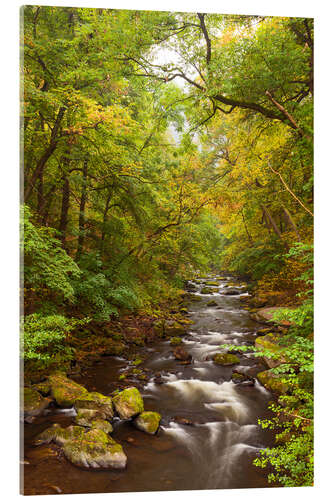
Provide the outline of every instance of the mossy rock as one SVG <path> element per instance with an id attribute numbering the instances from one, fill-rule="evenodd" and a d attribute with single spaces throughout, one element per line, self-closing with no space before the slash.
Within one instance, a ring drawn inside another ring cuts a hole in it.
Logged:
<path id="1" fill-rule="evenodd" d="M 48 381 L 41 382 L 32 386 L 33 389 L 37 391 L 44 396 L 46 396 L 50 394 L 51 388 L 50 382 L 47 380 Z"/>
<path id="2" fill-rule="evenodd" d="M 99 429 L 101 430 L 107 434 L 112 432 L 113 431 L 113 427 L 111 423 L 104 419 L 97 418 L 99 419 L 92 420 L 90 425 L 91 429 Z"/>
<path id="3" fill-rule="evenodd" d="M 186 335 L 187 332 L 185 327 L 181 324 L 180 323 L 175 321 L 171 321 L 166 323 L 164 329 L 166 335 L 169 336 L 182 336 Z"/>
<path id="4" fill-rule="evenodd" d="M 92 429 L 79 438 L 66 442 L 63 448 L 64 454 L 69 461 L 75 465 L 80 467 L 98 469 L 96 468 L 109 469 L 124 469 L 126 466 L 127 458 L 123 450 L 122 446 L 100 429 Z"/>
<path id="5" fill-rule="evenodd" d="M 188 299 L 192 302 L 198 302 L 202 301 L 202 297 L 201 297 L 198 295 L 191 294 L 191 297 Z"/>
<path id="6" fill-rule="evenodd" d="M 240 363 L 240 359 L 236 355 L 229 353 L 217 353 L 213 358 L 214 363 L 216 364 L 225 366 L 232 365 Z"/>
<path id="7" fill-rule="evenodd" d="M 65 374 L 61 373 L 56 373 L 49 376 L 49 380 L 51 388 L 51 395 L 56 401 L 59 406 L 66 407 L 71 407 L 78 398 L 88 393 L 87 389 L 75 382 L 67 378 Z"/>
<path id="8" fill-rule="evenodd" d="M 124 390 L 115 396 L 113 398 L 113 403 L 115 407 L 117 412 L 122 419 L 129 419 L 135 416 L 144 411 L 144 406 L 143 399 L 138 389 L 134 387 L 131 387 Z"/>
<path id="9" fill-rule="evenodd" d="M 269 350 L 274 356 L 279 355 L 278 359 L 274 359 L 264 356 L 263 358 L 265 362 L 269 368 L 273 368 L 278 366 L 281 364 L 286 362 L 286 360 L 283 356 L 283 348 L 277 344 L 279 336 L 273 333 L 266 334 L 268 335 L 258 337 L 255 341 L 255 347 L 259 350 Z"/>
<path id="10" fill-rule="evenodd" d="M 184 307 L 183 307 L 179 309 L 179 312 L 183 314 L 187 314 L 188 313 L 188 309 Z"/>
<path id="11" fill-rule="evenodd" d="M 271 368 L 270 370 L 266 370 L 258 373 L 257 378 L 264 387 L 272 392 L 280 395 L 288 393 L 288 385 L 284 382 L 282 382 L 282 375 L 278 375 L 272 372 Z"/>
<path id="12" fill-rule="evenodd" d="M 261 336 L 265 335 L 269 333 L 271 333 L 271 328 L 262 328 L 256 331 L 257 335 Z"/>
<path id="13" fill-rule="evenodd" d="M 202 294 L 211 294 L 216 293 L 220 290 L 217 288 L 207 287 L 203 287 L 200 292 Z"/>
<path id="14" fill-rule="evenodd" d="M 132 360 L 132 364 L 136 366 L 137 366 L 143 363 L 143 360 L 140 358 L 136 358 L 133 362 Z"/>
<path id="15" fill-rule="evenodd" d="M 204 285 L 208 286 L 212 286 L 217 287 L 221 284 L 217 281 L 206 281 L 204 284 Z"/>
<path id="16" fill-rule="evenodd" d="M 49 444 L 53 442 L 58 445 L 62 446 L 68 441 L 74 439 L 80 439 L 84 435 L 85 431 L 83 427 L 79 426 L 70 426 L 63 429 L 59 424 L 55 423 L 50 427 L 45 430 L 37 436 L 34 442 L 35 445 Z"/>
<path id="17" fill-rule="evenodd" d="M 214 300 L 210 300 L 206 305 L 209 307 L 214 307 L 218 306 L 217 302 Z"/>
<path id="18" fill-rule="evenodd" d="M 140 430 L 145 432 L 149 434 L 156 434 L 157 430 L 158 430 L 161 419 L 161 415 L 159 413 L 151 411 L 143 411 L 139 416 L 135 418 L 133 422 L 136 427 Z"/>
<path id="19" fill-rule="evenodd" d="M 76 399 L 74 405 L 76 410 L 84 409 L 97 410 L 103 418 L 113 418 L 113 407 L 112 398 L 101 394 L 97 392 L 87 392 L 80 397 Z"/>
<path id="20" fill-rule="evenodd" d="M 95 419 L 101 418 L 103 416 L 102 415 L 99 410 L 81 408 L 77 410 L 77 414 L 75 418 L 75 423 L 78 425 L 86 427 L 91 427 L 91 422 Z"/>
<path id="21" fill-rule="evenodd" d="M 86 468 L 121 469 L 126 467 L 127 458 L 121 446 L 105 432 L 99 428 L 95 428 L 87 432 L 81 427 L 77 426 L 72 426 L 65 428 L 61 428 L 58 424 L 54 424 L 53 426 L 47 429 L 37 437 L 35 444 L 38 445 L 53 442 L 63 447 L 64 454 L 69 461 L 77 466 Z"/>
<path id="22" fill-rule="evenodd" d="M 40 415 L 43 411 L 50 403 L 51 399 L 47 398 L 43 398 L 37 391 L 31 388 L 25 387 L 21 393 L 21 398 L 23 405 L 21 412 L 23 417 L 27 422 L 32 417 Z"/>
<path id="23" fill-rule="evenodd" d="M 172 337 L 170 340 L 170 344 L 173 345 L 179 345 L 183 343 L 182 339 L 179 337 Z"/>

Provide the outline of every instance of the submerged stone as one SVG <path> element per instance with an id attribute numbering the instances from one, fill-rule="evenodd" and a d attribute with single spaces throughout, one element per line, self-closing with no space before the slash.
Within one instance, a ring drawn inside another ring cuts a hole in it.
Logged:
<path id="1" fill-rule="evenodd" d="M 115 396 L 113 398 L 113 403 L 115 407 L 117 412 L 122 419 L 129 419 L 135 416 L 144 411 L 144 406 L 143 399 L 138 389 L 134 387 L 131 387 L 124 390 Z"/>
<path id="2" fill-rule="evenodd" d="M 155 434 L 158 430 L 161 418 L 161 416 L 159 413 L 151 411 L 143 411 L 139 416 L 135 418 L 133 422 L 136 427 L 140 430 L 145 432 L 149 434 Z"/>

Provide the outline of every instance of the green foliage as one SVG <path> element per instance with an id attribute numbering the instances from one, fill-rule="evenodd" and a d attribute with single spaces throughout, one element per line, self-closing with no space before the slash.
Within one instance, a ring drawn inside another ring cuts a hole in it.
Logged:
<path id="1" fill-rule="evenodd" d="M 313 301 L 308 297 L 298 308 L 277 313 L 273 316 L 275 321 L 286 319 L 291 323 L 288 333 L 282 336 L 279 342 L 285 362 L 271 370 L 282 377 L 281 382 L 286 383 L 289 388 L 289 394 L 280 397 L 279 401 L 281 406 L 274 405 L 270 407 L 277 416 L 272 419 L 259 422 L 264 427 L 272 428 L 277 432 L 276 439 L 277 445 L 271 449 L 261 450 L 261 456 L 254 461 L 255 465 L 265 468 L 269 463 L 275 471 L 268 475 L 269 481 L 280 483 L 285 486 L 309 486 L 313 484 L 313 377 L 314 365 L 313 342 Z M 301 255 L 303 260 L 309 265 L 300 278 L 310 285 L 312 284 L 312 266 L 313 258 L 311 246 L 299 244 L 290 249 L 288 256 Z M 278 358 L 282 355 L 274 355 L 266 349 L 261 351 L 261 354 L 270 358 Z"/>
<path id="2" fill-rule="evenodd" d="M 21 355 L 25 362 L 33 362 L 37 367 L 46 368 L 59 363 L 65 363 L 73 359 L 73 348 L 69 346 L 66 340 L 70 332 L 79 325 L 83 325 L 89 323 L 88 319 L 81 320 L 73 319 L 69 319 L 61 315 L 54 315 L 44 316 L 36 313 L 27 316 L 22 320 L 21 327 Z"/>
<path id="3" fill-rule="evenodd" d="M 282 248 L 277 241 L 275 246 L 268 244 L 265 245 L 261 242 L 256 243 L 252 246 L 242 250 L 233 258 L 230 269 L 240 274 L 248 274 L 252 279 L 257 280 L 261 279 L 266 274 L 272 272 L 279 272 L 284 264 L 284 258 L 281 252 Z"/>
<path id="4" fill-rule="evenodd" d="M 22 246 L 22 251 L 24 255 L 24 281 L 25 287 L 36 289 L 44 287 L 55 293 L 60 297 L 72 301 L 74 297 L 74 290 L 71 284 L 70 277 L 80 277 L 80 271 L 77 265 L 65 251 L 61 248 L 59 240 L 54 237 L 55 231 L 50 228 L 36 226 L 31 221 L 31 210 L 25 205 L 21 210 L 21 227 L 23 231 Z"/>

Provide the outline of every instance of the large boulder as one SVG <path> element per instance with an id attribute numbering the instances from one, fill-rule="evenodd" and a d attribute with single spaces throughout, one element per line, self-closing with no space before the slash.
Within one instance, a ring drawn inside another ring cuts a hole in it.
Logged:
<path id="1" fill-rule="evenodd" d="M 69 461 L 77 466 L 86 468 L 123 469 L 126 467 L 127 458 L 123 450 L 122 446 L 109 436 L 101 429 L 95 428 L 87 432 L 81 427 L 77 426 L 71 426 L 67 428 L 62 428 L 56 424 L 38 436 L 35 442 L 36 445 L 53 442 L 63 447 L 64 454 Z"/>
<path id="2" fill-rule="evenodd" d="M 262 385 L 267 389 L 276 394 L 281 395 L 288 393 L 288 385 L 282 381 L 282 376 L 277 374 L 273 373 L 271 369 L 267 370 L 261 372 L 257 374 L 257 378 Z"/>
<path id="3" fill-rule="evenodd" d="M 232 365 L 237 364 L 241 361 L 240 360 L 236 355 L 229 353 L 217 353 L 213 358 L 214 363 L 219 365 L 228 366 Z"/>
<path id="4" fill-rule="evenodd" d="M 56 401 L 59 406 L 66 407 L 71 407 L 78 398 L 88 393 L 87 389 L 75 382 L 67 378 L 65 374 L 61 373 L 56 373 L 49 376 L 49 380 L 51 389 L 51 395 Z"/>
<path id="5" fill-rule="evenodd" d="M 273 321 L 273 317 L 275 313 L 280 311 L 292 309 L 293 308 L 285 307 L 267 307 L 257 310 L 252 316 L 253 319 L 260 323 L 269 323 Z M 288 321 L 286 320 L 282 320 L 277 322 L 278 324 L 286 326 L 290 326 L 292 324 Z"/>
<path id="6" fill-rule="evenodd" d="M 279 335 L 272 333 L 266 334 L 268 335 L 258 337 L 255 341 L 255 346 L 259 351 L 266 350 L 271 352 L 275 359 L 267 356 L 262 356 L 265 362 L 269 368 L 273 368 L 278 366 L 281 364 L 286 362 L 286 359 L 282 356 L 283 348 L 278 345 Z"/>
<path id="7" fill-rule="evenodd" d="M 51 426 L 38 435 L 34 442 L 36 446 L 44 444 L 49 444 L 52 442 L 62 447 L 67 441 L 74 439 L 80 439 L 84 435 L 85 431 L 82 427 L 76 426 L 71 426 L 63 428 L 58 424 L 56 423 Z"/>
<path id="8" fill-rule="evenodd" d="M 28 422 L 32 422 L 33 418 L 41 414 L 46 407 L 51 403 L 51 399 L 42 397 L 37 391 L 31 388 L 25 387 L 21 394 L 21 398 L 23 405 L 21 412 L 21 418 Z"/>
<path id="9" fill-rule="evenodd" d="M 93 429 L 84 434 L 81 438 L 68 441 L 63 448 L 64 454 L 69 461 L 75 465 L 87 468 L 120 469 L 124 469 L 126 466 L 127 458 L 123 450 L 122 446 L 100 429 Z"/>
<path id="10" fill-rule="evenodd" d="M 158 430 L 161 418 L 161 416 L 159 413 L 151 411 L 144 411 L 134 419 L 133 423 L 138 429 L 145 432 L 149 434 L 155 434 Z"/>
<path id="11" fill-rule="evenodd" d="M 113 427 L 111 423 L 106 420 L 99 418 L 96 419 L 91 421 L 90 425 L 91 429 L 97 429 L 101 430 L 107 434 L 112 432 L 113 431 Z"/>
<path id="12" fill-rule="evenodd" d="M 81 396 L 76 399 L 74 405 L 77 411 L 82 409 L 89 410 L 93 410 L 97 411 L 102 418 L 107 419 L 111 419 L 113 416 L 113 409 L 112 398 L 103 395 L 97 392 L 86 392 Z"/>
<path id="13" fill-rule="evenodd" d="M 118 414 L 122 419 L 129 419 L 135 416 L 144 411 L 144 406 L 143 399 L 138 389 L 134 387 L 131 387 L 124 390 L 115 396 L 113 398 L 113 403 Z"/>
<path id="14" fill-rule="evenodd" d="M 91 427 L 91 422 L 95 419 L 101 418 L 102 416 L 99 411 L 99 410 L 80 408 L 81 409 L 77 409 L 77 414 L 75 418 L 75 423 L 78 425 L 86 427 Z"/>

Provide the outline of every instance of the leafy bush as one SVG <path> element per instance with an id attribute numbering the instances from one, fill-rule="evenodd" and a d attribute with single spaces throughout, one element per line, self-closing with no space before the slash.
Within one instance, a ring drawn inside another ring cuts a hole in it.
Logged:
<path id="1" fill-rule="evenodd" d="M 132 283 L 121 284 L 117 285 L 115 281 L 116 275 L 112 278 L 109 274 L 113 272 L 103 269 L 103 264 L 98 253 L 93 252 L 82 257 L 79 263 L 81 270 L 80 278 L 75 277 L 72 282 L 76 297 L 77 304 L 79 305 L 81 310 L 90 315 L 95 319 L 99 321 L 108 321 L 111 315 L 118 315 L 120 309 L 134 309 L 139 306 L 140 302 Z"/>
<path id="2" fill-rule="evenodd" d="M 24 286 L 39 290 L 42 288 L 46 288 L 62 298 L 72 301 L 74 298 L 74 290 L 69 277 L 80 277 L 80 271 L 77 265 L 71 257 L 61 248 L 59 240 L 55 238 L 55 230 L 47 227 L 38 227 L 31 222 L 31 213 L 29 207 L 25 206 L 21 208 L 21 227 L 23 231 L 21 243 L 22 251 L 24 254 Z"/>
<path id="3" fill-rule="evenodd" d="M 61 315 L 51 315 L 45 316 L 35 313 L 25 317 L 22 321 L 21 326 L 21 355 L 25 362 L 32 361 L 40 367 L 46 368 L 55 363 L 70 361 L 73 357 L 73 350 L 66 342 L 67 335 L 78 325 L 86 324 L 89 320 L 87 319 L 81 320 L 69 319 Z"/>
<path id="4" fill-rule="evenodd" d="M 294 310 L 286 310 L 275 314 L 274 321 L 286 319 L 292 323 L 288 333 L 281 337 L 279 344 L 283 349 L 283 356 L 288 361 L 271 370 L 281 376 L 281 382 L 287 385 L 289 389 L 287 395 L 279 397 L 279 405 L 270 405 L 276 416 L 271 419 L 259 421 L 263 428 L 270 428 L 277 431 L 276 440 L 277 445 L 271 449 L 261 450 L 261 456 L 255 459 L 254 464 L 260 467 L 264 468 L 268 465 L 272 466 L 274 471 L 269 474 L 268 478 L 270 482 L 278 482 L 285 486 L 309 486 L 313 484 L 313 371 L 314 367 L 313 350 L 313 322 L 312 279 L 313 272 L 312 265 L 312 247 L 302 244 L 298 244 L 290 250 L 287 257 L 298 256 L 307 266 L 305 271 L 298 279 L 304 281 L 309 290 L 301 295 L 306 297 L 301 306 Z M 261 351 L 261 355 L 273 358 L 273 354 L 266 349 Z"/>

